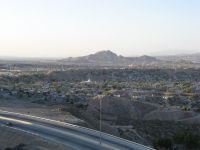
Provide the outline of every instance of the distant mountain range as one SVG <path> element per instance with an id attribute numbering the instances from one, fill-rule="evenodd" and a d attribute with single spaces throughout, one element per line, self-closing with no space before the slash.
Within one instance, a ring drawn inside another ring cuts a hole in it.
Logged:
<path id="1" fill-rule="evenodd" d="M 164 50 L 160 51 L 152 52 L 147 53 L 147 55 L 152 56 L 173 56 L 178 55 L 176 56 L 181 55 L 189 55 L 193 54 L 200 53 L 200 49 L 198 50 L 187 50 L 181 49 L 183 50 L 179 49 L 176 49 L 172 50 Z"/>
<path id="2" fill-rule="evenodd" d="M 100 51 L 94 54 L 86 55 L 88 56 L 76 57 L 71 57 L 60 60 L 58 61 L 60 62 L 68 64 L 79 65 L 84 65 L 101 66 L 125 66 L 133 64 L 151 64 L 157 62 L 161 61 L 160 60 L 154 57 L 146 56 L 146 55 L 139 57 L 126 57 L 119 55 L 119 56 L 111 51 L 109 50 L 105 51 Z"/>
<path id="3" fill-rule="evenodd" d="M 182 54 L 176 55 L 162 56 L 158 56 L 155 58 L 165 61 L 176 61 L 181 60 L 190 61 L 194 63 L 200 63 L 200 53 L 195 53 L 193 54 Z"/>
<path id="4" fill-rule="evenodd" d="M 115 66 L 119 67 L 124 66 L 155 66 L 159 67 L 163 66 L 184 65 L 199 65 L 200 63 L 200 53 L 188 54 L 171 55 L 165 56 L 167 55 L 161 56 L 149 56 L 145 55 L 138 57 L 127 57 L 119 55 L 116 54 L 109 50 L 105 50 L 107 51 L 100 51 L 96 53 L 85 56 L 79 57 L 58 58 L 33 58 L 13 57 L 0 57 L 0 62 L 5 64 L 6 63 L 28 63 L 28 64 L 32 63 L 57 64 L 72 65 L 83 66 Z"/>

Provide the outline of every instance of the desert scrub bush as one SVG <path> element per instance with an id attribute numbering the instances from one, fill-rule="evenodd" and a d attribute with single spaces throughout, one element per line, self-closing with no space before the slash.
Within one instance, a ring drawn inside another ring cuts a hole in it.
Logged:
<path id="1" fill-rule="evenodd" d="M 161 138 L 159 139 L 153 143 L 153 147 L 156 149 L 164 148 L 167 149 L 171 149 L 172 145 L 172 143 L 171 139 L 165 138 Z"/>
<path id="2" fill-rule="evenodd" d="M 200 148 L 200 136 L 196 134 L 192 134 L 191 132 L 187 131 L 181 131 L 183 132 L 179 132 L 175 134 L 174 133 L 173 139 L 176 144 L 183 144 L 185 147 L 190 148 Z"/>
<path id="3" fill-rule="evenodd" d="M 189 111 L 190 110 L 187 106 L 183 106 L 182 105 L 181 110 L 185 111 Z"/>
<path id="4" fill-rule="evenodd" d="M 196 112 L 200 112 L 200 106 L 196 108 L 193 110 Z"/>

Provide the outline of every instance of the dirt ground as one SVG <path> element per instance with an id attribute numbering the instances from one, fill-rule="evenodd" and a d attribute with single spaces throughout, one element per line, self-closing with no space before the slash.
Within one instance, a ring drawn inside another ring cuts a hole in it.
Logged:
<path id="1" fill-rule="evenodd" d="M 43 117 L 70 123 L 75 124 L 84 124 L 84 121 L 83 121 L 72 115 L 68 112 L 59 110 L 64 108 L 62 104 L 58 105 L 52 105 L 41 104 L 37 102 L 31 103 L 35 100 L 27 99 L 12 99 L 14 98 L 4 99 L 0 98 L 0 110 L 10 111 L 11 112 L 15 112 L 32 115 Z M 0 126 L 0 150 L 4 150 L 7 148 L 12 148 L 8 150 L 10 150 L 14 149 L 21 150 L 71 150 L 72 148 L 67 147 L 61 144 L 53 142 L 37 136 L 12 129 L 4 126 Z M 21 143 L 21 148 L 20 146 Z"/>
<path id="2" fill-rule="evenodd" d="M 65 146 L 61 144 L 56 143 L 52 141 L 41 138 L 37 136 L 13 129 L 6 127 L 0 126 L 0 150 L 4 150 L 10 148 L 10 150 L 14 149 L 14 148 L 18 150 L 75 150 L 73 149 Z"/>
<path id="3" fill-rule="evenodd" d="M 14 98 L 6 99 L 1 99 L 0 97 L 0 110 L 10 111 L 11 112 L 15 112 L 32 115 L 39 116 L 45 118 L 54 119 L 52 120 L 57 120 L 69 123 L 76 124 L 82 124 L 85 122 L 74 116 L 67 111 L 63 111 L 64 108 L 65 110 L 66 105 L 60 104 L 58 104 L 54 105 L 54 104 L 49 102 L 46 104 L 40 104 L 40 101 L 36 101 L 31 99 L 12 99 Z"/>

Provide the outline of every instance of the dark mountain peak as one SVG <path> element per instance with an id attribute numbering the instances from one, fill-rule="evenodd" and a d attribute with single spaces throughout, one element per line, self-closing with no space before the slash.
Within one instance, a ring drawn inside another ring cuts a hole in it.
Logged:
<path id="1" fill-rule="evenodd" d="M 100 51 L 94 54 L 92 54 L 88 56 L 85 57 L 89 60 L 103 62 L 110 62 L 110 61 L 118 59 L 118 56 L 116 54 L 109 50 L 105 51 Z"/>
<path id="2" fill-rule="evenodd" d="M 92 55 L 97 55 L 101 56 L 99 55 L 106 56 L 111 56 L 116 57 L 118 55 L 113 52 L 109 50 L 102 50 L 104 51 L 100 51 Z"/>

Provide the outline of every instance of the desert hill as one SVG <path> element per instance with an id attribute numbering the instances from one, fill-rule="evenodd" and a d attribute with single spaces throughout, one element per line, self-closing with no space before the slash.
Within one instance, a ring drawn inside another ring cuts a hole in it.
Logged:
<path id="1" fill-rule="evenodd" d="M 94 54 L 91 54 L 86 56 L 78 57 L 71 57 L 60 60 L 59 61 L 59 62 L 63 62 L 67 64 L 84 65 L 102 66 L 126 66 L 132 64 L 151 64 L 155 62 L 159 62 L 160 61 L 156 58 L 148 56 L 134 57 L 126 57 L 119 55 L 119 56 L 111 51 L 109 50 L 105 51 L 100 51 Z"/>

